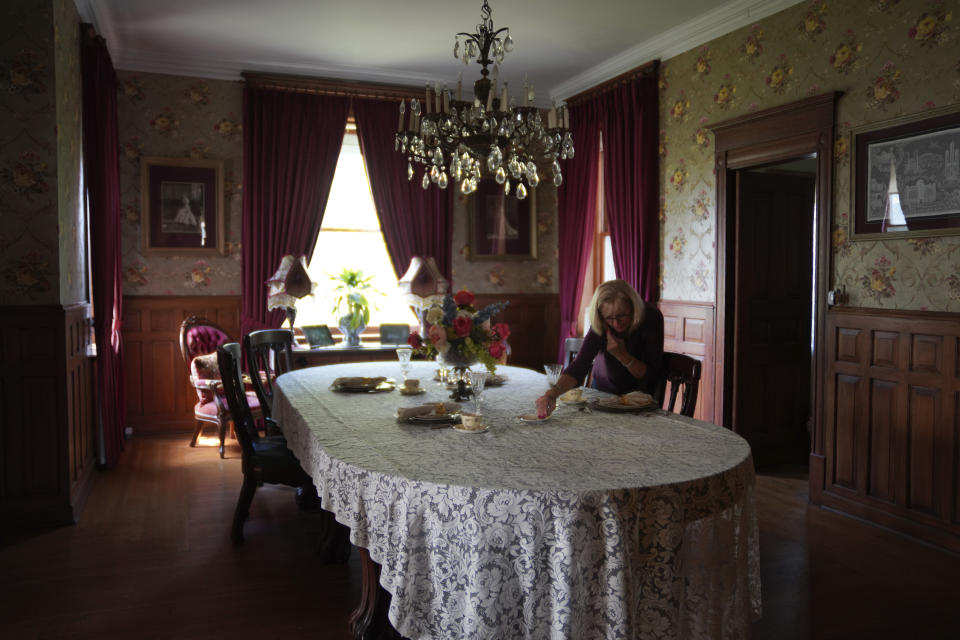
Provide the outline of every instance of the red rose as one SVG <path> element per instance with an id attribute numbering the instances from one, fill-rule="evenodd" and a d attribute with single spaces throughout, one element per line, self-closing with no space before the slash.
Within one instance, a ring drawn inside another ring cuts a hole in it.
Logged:
<path id="1" fill-rule="evenodd" d="M 421 348 L 423 343 L 422 339 L 418 332 L 412 332 L 409 336 L 407 341 L 410 346 L 416 349 Z"/>
<path id="2" fill-rule="evenodd" d="M 504 355 L 505 348 L 502 342 L 496 341 L 498 342 L 493 342 L 489 345 L 488 350 L 491 356 L 498 359 Z"/>
<path id="3" fill-rule="evenodd" d="M 472 321 L 469 317 L 463 316 L 454 317 L 453 328 L 458 337 L 464 337 L 469 335 L 472 328 Z"/>
<path id="4" fill-rule="evenodd" d="M 510 333 L 509 326 L 505 323 L 496 323 L 492 329 L 501 340 L 506 340 L 510 337 Z"/>
<path id="5" fill-rule="evenodd" d="M 475 300 L 475 296 L 468 290 L 464 289 L 455 294 L 454 299 L 457 305 L 460 306 L 472 305 Z"/>

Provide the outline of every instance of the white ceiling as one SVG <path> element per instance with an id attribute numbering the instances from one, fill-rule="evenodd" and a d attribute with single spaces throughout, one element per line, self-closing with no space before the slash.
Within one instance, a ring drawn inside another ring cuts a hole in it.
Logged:
<path id="1" fill-rule="evenodd" d="M 106 38 L 116 69 L 236 80 L 244 70 L 411 85 L 441 81 L 453 86 L 461 70 L 467 86 L 479 77 L 479 65 L 466 67 L 452 56 L 455 32 L 475 32 L 483 0 L 162 0 L 75 0 L 80 16 Z M 543 105 L 572 95 L 655 58 L 666 59 L 801 1 L 787 0 L 489 0 L 495 28 L 508 27 L 516 45 L 501 67 L 500 78 L 519 88 L 526 75 L 537 90 L 537 103 Z"/>

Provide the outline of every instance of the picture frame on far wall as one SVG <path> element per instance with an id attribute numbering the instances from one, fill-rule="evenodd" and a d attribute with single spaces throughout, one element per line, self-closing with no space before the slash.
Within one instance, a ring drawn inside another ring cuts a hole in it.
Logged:
<path id="1" fill-rule="evenodd" d="M 223 254 L 225 233 L 223 191 L 223 161 L 210 159 L 143 157 L 141 161 L 141 202 L 142 255 L 182 255 L 197 256 Z"/>
<path id="2" fill-rule="evenodd" d="M 519 200 L 513 195 L 505 196 L 503 186 L 492 179 L 482 179 L 475 193 L 467 195 L 469 261 L 494 260 L 513 260 L 520 261 L 537 259 L 536 197 L 536 189 L 531 187 L 525 200 Z"/>
<path id="3" fill-rule="evenodd" d="M 953 106 L 861 127 L 851 131 L 853 197 L 850 235 L 852 240 L 867 240 L 897 237 L 924 237 L 960 235 L 960 107 Z"/>

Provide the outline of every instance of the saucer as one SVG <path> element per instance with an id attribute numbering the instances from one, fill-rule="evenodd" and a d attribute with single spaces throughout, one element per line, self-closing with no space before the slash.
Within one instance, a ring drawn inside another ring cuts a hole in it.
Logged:
<path id="1" fill-rule="evenodd" d="M 460 424 L 452 424 L 452 429 L 461 433 L 472 434 L 477 434 L 487 432 L 489 429 L 486 425 L 479 429 L 469 429 L 465 428 Z"/>
<path id="2" fill-rule="evenodd" d="M 399 390 L 400 394 L 406 396 L 411 396 L 420 395 L 426 393 L 426 389 L 422 388 L 422 387 L 412 391 L 402 387 Z"/>
<path id="3" fill-rule="evenodd" d="M 544 422 L 550 419 L 550 417 L 540 418 L 535 414 L 524 414 L 526 415 L 517 416 L 519 420 L 526 423 L 539 423 Z"/>

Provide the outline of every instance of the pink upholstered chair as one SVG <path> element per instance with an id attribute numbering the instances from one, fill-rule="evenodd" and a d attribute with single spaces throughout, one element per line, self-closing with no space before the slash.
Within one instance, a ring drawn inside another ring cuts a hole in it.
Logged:
<path id="1" fill-rule="evenodd" d="M 220 375 L 217 359 L 217 349 L 220 345 L 233 341 L 227 332 L 213 322 L 199 316 L 190 316 L 180 326 L 180 346 L 182 355 L 189 368 L 191 385 L 196 389 L 197 401 L 194 407 L 194 417 L 196 421 L 196 427 L 190 442 L 191 448 L 195 446 L 205 424 L 212 424 L 218 428 L 220 457 L 224 458 L 225 439 L 227 427 L 232 421 L 226 402 L 216 403 L 213 395 L 219 387 Z M 248 401 L 255 419 L 260 420 L 262 416 L 256 392 L 248 391 Z"/>

